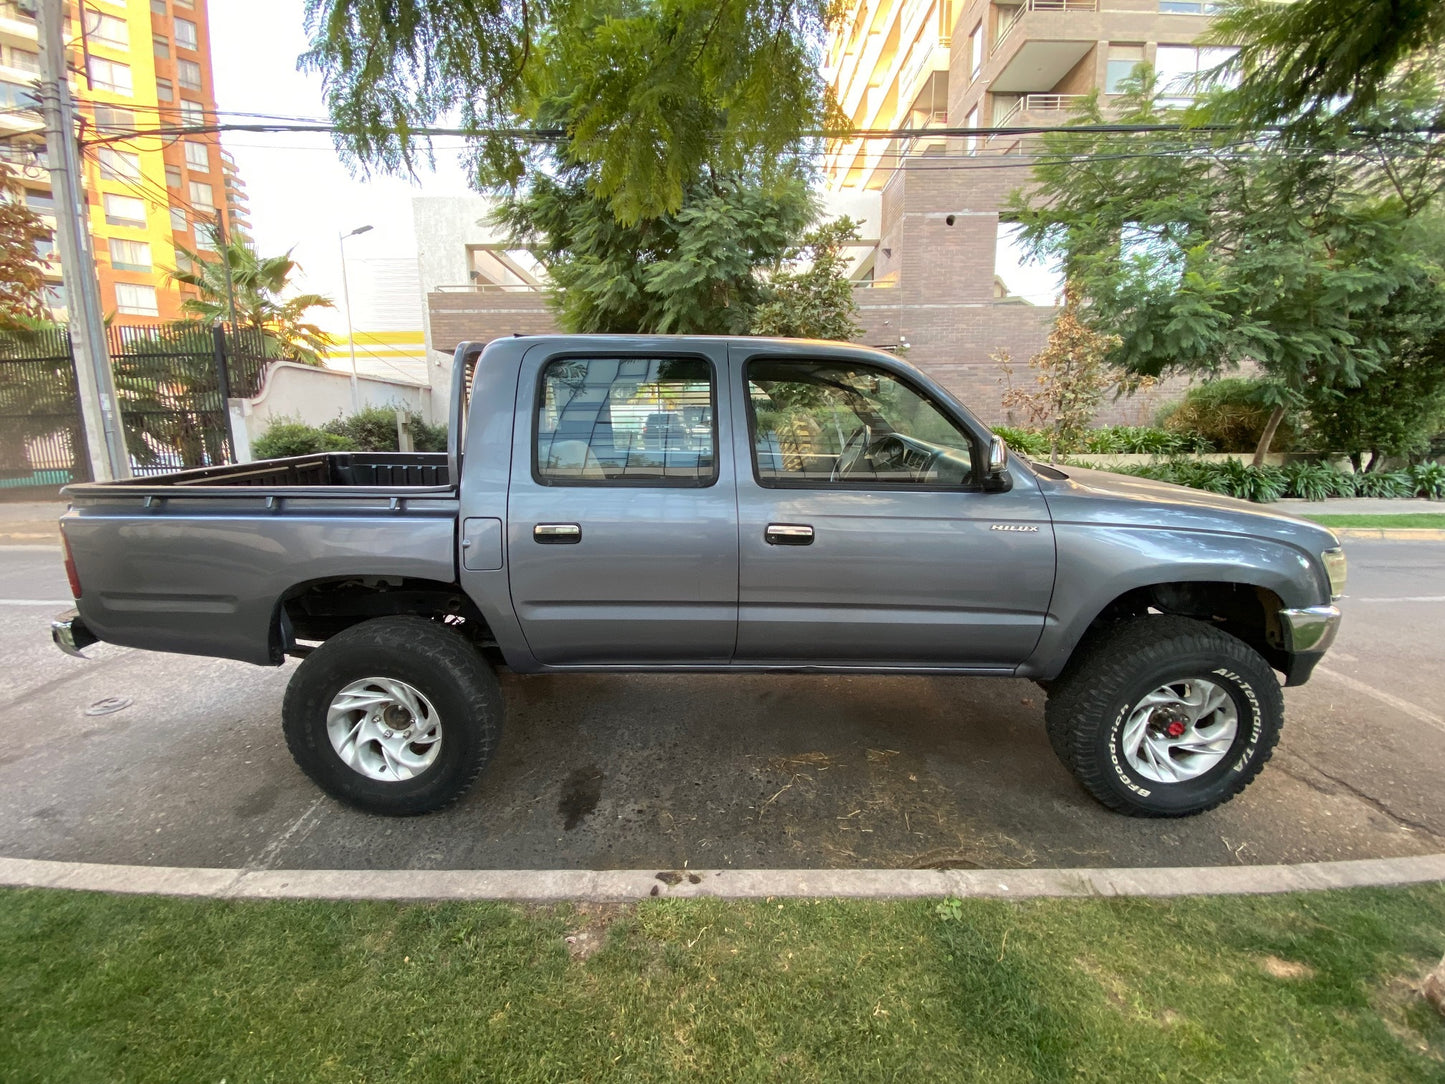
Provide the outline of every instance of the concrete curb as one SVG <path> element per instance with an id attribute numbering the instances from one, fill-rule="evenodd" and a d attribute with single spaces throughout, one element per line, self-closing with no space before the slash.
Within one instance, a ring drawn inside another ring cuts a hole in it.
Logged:
<path id="1" fill-rule="evenodd" d="M 748 899 L 781 897 L 883 899 L 933 897 L 987 898 L 1094 897 L 1263 894 L 1445 881 L 1445 853 L 1426 856 L 1267 866 L 989 870 L 569 870 L 380 870 L 262 870 L 128 866 L 0 858 L 0 886 L 46 888 L 225 899 L 456 900 L 635 902 L 654 897 Z"/>
<path id="2" fill-rule="evenodd" d="M 1445 529 L 1423 528 L 1356 528 L 1326 527 L 1341 539 L 1363 539 L 1405 541 L 1445 541 Z"/>

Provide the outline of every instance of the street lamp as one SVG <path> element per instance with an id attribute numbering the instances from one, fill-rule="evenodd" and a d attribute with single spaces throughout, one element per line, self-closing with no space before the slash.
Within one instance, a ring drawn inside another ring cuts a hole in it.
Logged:
<path id="1" fill-rule="evenodd" d="M 360 403 L 356 353 L 349 298 L 349 291 L 346 270 L 344 241 L 348 238 L 362 234 L 373 229 L 372 225 L 364 225 L 344 234 L 339 234 L 344 305 L 351 364 L 351 391 L 354 415 L 360 413 Z"/>

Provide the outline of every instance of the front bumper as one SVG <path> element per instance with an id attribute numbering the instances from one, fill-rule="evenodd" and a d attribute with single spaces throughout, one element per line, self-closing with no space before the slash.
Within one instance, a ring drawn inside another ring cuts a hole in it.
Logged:
<path id="1" fill-rule="evenodd" d="M 52 640 L 64 653 L 79 658 L 84 658 L 83 649 L 97 642 L 98 638 L 86 626 L 76 610 L 72 609 L 53 620 L 51 624 Z"/>
<path id="2" fill-rule="evenodd" d="M 1336 638 L 1341 617 L 1340 610 L 1334 604 L 1302 608 L 1280 610 L 1279 616 L 1283 638 L 1283 646 L 1287 659 L 1284 670 L 1286 686 L 1302 685 Z"/>

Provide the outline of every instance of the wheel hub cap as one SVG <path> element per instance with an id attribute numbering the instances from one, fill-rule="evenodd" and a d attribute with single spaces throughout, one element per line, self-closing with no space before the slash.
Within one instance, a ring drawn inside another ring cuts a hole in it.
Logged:
<path id="1" fill-rule="evenodd" d="M 1224 759 L 1238 734 L 1238 711 L 1230 695 L 1216 682 L 1196 678 L 1164 684 L 1142 698 L 1131 710 L 1121 736 L 1122 751 L 1131 770 L 1156 783 L 1189 782 L 1207 773 Z"/>
<path id="2" fill-rule="evenodd" d="M 344 763 L 365 777 L 381 781 L 396 782 L 411 779 L 427 770 L 435 761 L 441 749 L 442 729 L 435 707 L 419 690 L 396 678 L 368 677 L 348 684 L 335 695 L 327 712 L 327 732 L 333 748 Z"/>

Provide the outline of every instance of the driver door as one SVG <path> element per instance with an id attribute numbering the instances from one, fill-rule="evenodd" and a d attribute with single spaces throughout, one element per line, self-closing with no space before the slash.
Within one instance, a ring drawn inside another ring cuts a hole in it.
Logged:
<path id="1" fill-rule="evenodd" d="M 1054 542 L 1048 511 L 1032 480 L 1020 471 L 1010 492 L 983 492 L 977 478 L 983 451 L 968 429 L 906 371 L 844 353 L 832 358 L 812 352 L 790 357 L 773 346 L 730 346 L 731 379 L 741 414 L 734 428 L 740 527 L 738 664 L 939 667 L 1006 672 L 1030 655 L 1042 630 L 1054 581 Z"/>

